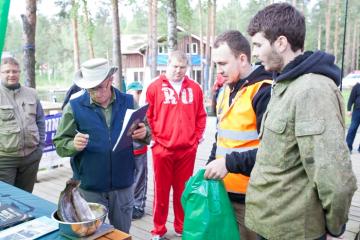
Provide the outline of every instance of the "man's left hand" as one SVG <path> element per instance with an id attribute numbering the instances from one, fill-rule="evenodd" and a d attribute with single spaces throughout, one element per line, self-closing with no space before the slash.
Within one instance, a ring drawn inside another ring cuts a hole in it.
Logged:
<path id="1" fill-rule="evenodd" d="M 133 132 L 132 137 L 134 139 L 144 139 L 146 136 L 146 128 L 144 123 L 139 123 L 138 126 L 138 128 Z"/>
<path id="2" fill-rule="evenodd" d="M 207 179 L 221 179 L 225 177 L 227 175 L 228 171 L 226 167 L 226 162 L 225 158 L 221 158 L 211 161 L 205 168 L 205 172 L 204 177 Z"/>

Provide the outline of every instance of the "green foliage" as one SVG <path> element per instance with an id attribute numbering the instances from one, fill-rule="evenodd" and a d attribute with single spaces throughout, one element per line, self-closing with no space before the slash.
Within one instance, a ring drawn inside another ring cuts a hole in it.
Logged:
<path id="1" fill-rule="evenodd" d="M 58 6 L 59 10 L 58 15 L 60 17 L 65 18 L 69 17 L 70 13 L 71 4 L 71 0 L 55 0 L 55 5 Z M 78 2 L 76 0 L 74 1 Z"/>
<path id="2" fill-rule="evenodd" d="M 131 20 L 127 21 L 123 18 L 120 23 L 121 25 L 122 33 L 126 34 L 130 34 L 147 33 L 148 25 L 143 23 L 148 23 L 148 15 L 147 8 L 143 6 L 133 6 L 131 9 L 134 14 Z"/>
<path id="3" fill-rule="evenodd" d="M 5 40 L 4 51 L 8 51 L 12 54 L 18 59 L 20 59 L 22 55 L 22 27 L 20 21 L 15 19 L 16 18 L 10 18 L 8 22 L 7 31 Z"/>
<path id="4" fill-rule="evenodd" d="M 188 0 L 178 0 L 176 1 L 177 15 L 177 20 L 178 24 L 186 29 L 191 29 L 193 28 L 192 24 L 194 12 L 193 8 L 192 10 L 191 8 Z"/>
<path id="5" fill-rule="evenodd" d="M 55 0 L 59 13 L 55 16 L 46 16 L 38 14 L 37 21 L 36 44 L 36 52 L 37 70 L 46 63 L 51 74 L 47 75 L 37 75 L 37 86 L 42 86 L 56 79 L 56 84 L 70 84 L 73 76 L 73 34 L 71 24 L 71 16 L 78 8 L 79 29 L 80 61 L 82 62 L 89 57 L 86 38 L 86 34 L 90 33 L 93 39 L 95 55 L 101 57 L 112 57 L 112 27 L 111 0 L 96 0 L 97 10 L 89 8 L 91 25 L 86 27 L 80 22 L 85 13 L 82 11 L 84 2 L 89 4 L 94 1 L 84 0 L 74 0 L 78 4 L 72 9 L 72 0 Z M 269 0 L 251 0 L 247 1 L 235 0 L 229 0 L 224 3 L 217 0 L 216 34 L 218 34 L 226 30 L 235 29 L 240 31 L 247 37 L 246 30 L 250 19 L 255 15 L 257 11 L 268 4 Z M 307 32 L 305 46 L 305 50 L 316 50 L 318 45 L 318 26 L 322 24 L 321 41 L 321 50 L 325 49 L 325 18 L 327 9 L 326 0 L 297 0 L 297 6 L 306 15 Z M 121 34 L 143 34 L 148 32 L 148 2 L 137 0 L 123 0 L 119 9 L 119 15 L 123 16 L 122 11 L 131 12 L 133 18 L 120 17 Z M 177 10 L 178 24 L 198 36 L 202 25 L 205 38 L 207 22 L 207 0 L 201 0 L 202 6 L 203 19 L 200 25 L 199 0 L 177 0 Z M 4 51 L 9 51 L 22 62 L 22 25 L 19 18 L 10 18 L 8 22 L 7 34 Z M 336 1 L 332 0 L 331 19 L 331 51 L 333 51 L 333 46 L 335 27 L 335 21 L 339 21 L 339 37 L 337 63 L 341 66 L 341 60 L 343 37 L 345 1 L 340 1 L 340 14 L 339 19 L 335 19 Z M 166 0 L 158 0 L 158 36 L 167 35 L 167 27 Z M 355 0 L 349 0 L 348 31 L 352 37 L 357 19 L 357 14 L 360 10 L 360 2 Z M 352 40 L 347 42 L 347 46 L 352 45 Z M 350 60 L 346 60 L 345 64 L 349 65 Z M 345 58 L 350 59 L 350 56 Z"/>
<path id="6" fill-rule="evenodd" d="M 87 4 L 87 0 L 82 0 L 82 5 L 84 13 L 85 14 L 81 16 L 81 21 L 83 24 L 83 30 L 84 32 L 88 37 L 91 41 L 93 39 L 93 35 L 94 31 L 95 30 L 93 21 L 91 13 L 88 8 Z M 88 18 L 86 21 L 86 17 Z"/>

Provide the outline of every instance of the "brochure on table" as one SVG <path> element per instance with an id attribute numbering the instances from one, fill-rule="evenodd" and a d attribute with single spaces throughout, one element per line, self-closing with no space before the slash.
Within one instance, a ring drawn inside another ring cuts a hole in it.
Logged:
<path id="1" fill-rule="evenodd" d="M 143 122 L 149 105 L 147 104 L 136 110 L 132 109 L 127 109 L 124 119 L 124 121 L 122 129 L 116 143 L 113 148 L 113 151 L 123 149 L 132 145 L 133 141 L 133 140 L 131 136 L 134 130 L 138 127 L 138 123 Z"/>
<path id="2" fill-rule="evenodd" d="M 18 224 L 32 219 L 34 218 L 31 214 L 27 213 L 20 209 L 14 204 L 8 204 L 0 202 L 0 231 L 7 228 Z"/>
<path id="3" fill-rule="evenodd" d="M 58 229 L 58 224 L 53 220 L 45 216 L 40 217 L 17 225 L 6 229 L 0 232 L 0 240 L 31 240 L 36 239 L 42 236 L 54 231 Z"/>

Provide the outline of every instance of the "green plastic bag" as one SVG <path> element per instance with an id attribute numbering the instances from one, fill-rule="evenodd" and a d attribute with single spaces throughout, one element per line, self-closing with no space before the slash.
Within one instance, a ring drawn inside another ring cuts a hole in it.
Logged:
<path id="1" fill-rule="evenodd" d="M 187 183 L 181 199 L 182 205 L 185 212 L 182 240 L 220 240 L 224 239 L 229 240 L 239 240 L 240 238 L 236 221 L 233 209 L 222 181 L 214 180 L 208 180 L 204 179 L 204 169 L 202 169 L 189 179 Z"/>

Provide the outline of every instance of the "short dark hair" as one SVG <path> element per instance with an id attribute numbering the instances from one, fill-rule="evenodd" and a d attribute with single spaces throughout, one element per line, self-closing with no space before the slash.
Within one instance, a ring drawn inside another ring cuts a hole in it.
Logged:
<path id="1" fill-rule="evenodd" d="M 254 36 L 257 32 L 263 32 L 265 38 L 269 40 L 271 44 L 276 41 L 279 36 L 285 36 L 290 44 L 291 48 L 294 52 L 300 49 L 302 50 L 304 49 L 304 45 L 306 30 L 305 20 L 304 15 L 291 5 L 287 3 L 276 3 L 268 6 L 258 12 L 252 19 L 249 24 L 247 31 L 250 36 Z"/>
<path id="2" fill-rule="evenodd" d="M 11 65 L 15 65 L 19 67 L 20 67 L 20 65 L 18 61 L 13 57 L 9 57 L 11 56 L 7 57 L 3 57 L 1 60 L 1 65 L 9 64 Z"/>
<path id="3" fill-rule="evenodd" d="M 224 32 L 218 36 L 216 38 L 214 42 L 214 48 L 218 48 L 221 44 L 226 43 L 229 47 L 235 57 L 237 57 L 242 53 L 246 55 L 248 59 L 249 63 L 251 60 L 251 48 L 249 42 L 239 31 L 235 30 L 230 30 Z"/>

